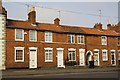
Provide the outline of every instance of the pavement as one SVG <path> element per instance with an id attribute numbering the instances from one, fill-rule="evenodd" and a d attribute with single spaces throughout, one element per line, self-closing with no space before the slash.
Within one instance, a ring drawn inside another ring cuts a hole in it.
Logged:
<path id="1" fill-rule="evenodd" d="M 101 72 L 116 71 L 120 71 L 120 67 L 107 67 L 103 68 L 99 67 L 91 68 L 77 67 L 68 67 L 64 68 L 46 68 L 32 69 L 9 69 L 2 71 L 2 77 L 17 76 L 32 75 L 40 75 L 55 74 L 70 73 L 76 73 L 91 72 Z"/>

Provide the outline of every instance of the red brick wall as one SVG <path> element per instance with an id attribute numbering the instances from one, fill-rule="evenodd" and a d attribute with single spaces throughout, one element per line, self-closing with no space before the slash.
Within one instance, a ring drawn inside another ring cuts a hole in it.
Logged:
<path id="1" fill-rule="evenodd" d="M 102 46 L 101 43 L 101 36 L 85 36 L 86 42 L 85 40 L 86 44 L 87 45 L 82 44 L 84 45 L 77 44 L 77 35 L 75 35 L 75 44 L 68 44 L 67 41 L 68 41 L 67 34 L 53 33 L 53 43 L 45 43 L 44 40 L 44 32 L 38 31 L 37 32 L 37 42 L 30 42 L 29 39 L 29 32 L 30 31 L 26 30 L 24 32 L 28 33 L 24 35 L 25 40 L 20 42 L 19 41 L 15 41 L 15 30 L 13 29 L 8 29 L 7 27 L 6 36 L 7 41 L 6 44 L 6 67 L 9 68 L 28 68 L 29 66 L 29 47 L 36 47 L 38 48 L 37 53 L 37 59 L 38 67 L 57 67 L 57 59 L 56 54 L 57 56 L 57 50 L 55 49 L 60 48 L 64 48 L 64 62 L 67 58 L 68 54 L 68 48 L 75 48 L 76 50 L 76 60 L 78 64 L 79 60 L 79 49 L 82 48 L 87 50 L 86 53 L 89 50 L 93 52 L 95 48 L 96 49 L 99 49 L 100 57 L 100 65 L 103 66 L 110 65 L 111 63 L 111 59 L 110 50 L 116 50 L 116 51 L 118 50 L 117 43 L 117 39 L 112 37 L 108 37 L 108 44 L 110 45 L 106 46 Z M 14 47 L 21 47 L 19 46 L 24 47 L 25 47 L 24 60 L 24 62 L 22 63 L 18 63 L 14 62 Z M 44 48 L 47 48 L 45 47 L 49 47 L 53 48 L 53 62 L 45 62 Z M 102 50 L 104 49 L 108 50 L 108 55 L 109 57 L 107 62 L 103 62 L 102 59 Z M 116 55 L 116 59 L 117 61 L 117 56 L 119 55 Z M 63 42 L 65 43 L 60 43 Z"/>

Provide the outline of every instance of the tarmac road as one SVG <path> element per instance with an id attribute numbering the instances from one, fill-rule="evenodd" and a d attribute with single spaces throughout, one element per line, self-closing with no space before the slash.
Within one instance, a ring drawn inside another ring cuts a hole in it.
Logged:
<path id="1" fill-rule="evenodd" d="M 119 80 L 119 76 L 120 76 L 118 72 L 116 71 L 112 72 L 90 72 L 76 73 L 67 73 L 55 74 L 51 74 L 37 75 L 29 75 L 15 76 L 11 76 L 3 77 L 3 80 L 4 80 L 8 79 L 7 80 L 11 79 L 11 80 L 15 79 L 19 80 L 17 79 L 23 80 L 21 79 L 26 79 L 24 80 L 29 79 L 29 80 L 32 79 L 36 79 L 34 80 L 38 79 L 41 80 L 46 79 L 44 80 L 49 79 L 53 79 L 51 80 L 55 79 L 56 80 L 58 78 L 62 80 L 67 79 L 67 78 L 70 79 L 74 79 L 74 80 L 78 79 L 82 80 L 80 79 L 86 79 L 84 80 L 89 79 L 98 79 L 105 80 L 103 79 L 108 80 Z"/>
<path id="2" fill-rule="evenodd" d="M 52 68 L 43 69 L 45 68 L 41 69 L 31 69 L 33 70 L 29 69 L 13 69 L 2 71 L 3 74 L 2 75 L 3 79 L 2 77 L 2 80 L 60 80 L 58 79 L 63 80 L 120 80 L 120 69 L 119 67 L 115 68 L 117 67 L 109 67 L 105 68 L 96 68 L 92 69 L 86 68 L 73 68 L 59 69 L 55 68 L 51 69 Z"/>

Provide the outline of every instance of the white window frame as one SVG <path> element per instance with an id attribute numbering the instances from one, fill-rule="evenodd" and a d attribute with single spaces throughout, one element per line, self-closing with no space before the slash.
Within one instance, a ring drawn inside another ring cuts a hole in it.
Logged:
<path id="1" fill-rule="evenodd" d="M 104 50 L 106 49 L 102 50 L 102 60 L 104 61 L 108 61 L 108 50 Z M 103 57 L 103 53 L 106 52 L 106 56 L 105 54 L 106 58 L 105 60 Z"/>
<path id="2" fill-rule="evenodd" d="M 22 29 L 15 29 L 15 40 L 18 41 L 24 41 L 24 30 Z M 17 33 L 16 35 L 17 31 L 18 30 L 22 30 L 22 39 L 17 39 L 16 37 Z"/>
<path id="3" fill-rule="evenodd" d="M 75 60 L 71 60 L 69 59 L 69 61 L 76 61 L 76 49 L 72 48 L 69 48 L 68 51 L 68 58 L 70 57 L 69 54 L 70 54 L 69 51 L 75 51 Z"/>
<path id="4" fill-rule="evenodd" d="M 99 66 L 100 64 L 100 57 L 99 59 L 100 54 L 99 53 L 100 53 L 99 49 L 94 49 L 94 55 L 97 54 L 98 54 L 98 65 L 95 66 Z M 96 51 L 97 53 L 95 53 Z M 95 62 L 95 59 L 94 60 Z"/>
<path id="5" fill-rule="evenodd" d="M 103 36 L 101 36 L 101 41 L 102 45 L 107 45 L 107 36 Z M 103 41 L 103 37 L 106 39 L 104 40 Z"/>
<path id="6" fill-rule="evenodd" d="M 84 44 L 85 40 L 84 42 L 85 38 L 84 40 L 84 35 L 77 35 L 77 40 L 78 44 Z M 80 37 L 83 37 L 83 43 L 81 42 L 82 38 Z M 80 40 L 79 41 L 79 39 L 80 39 Z"/>
<path id="7" fill-rule="evenodd" d="M 14 56 L 15 62 L 24 62 L 24 47 L 14 47 L 15 51 L 14 54 L 15 52 Z M 22 50 L 23 52 L 22 56 L 23 56 L 22 60 L 16 60 L 16 50 Z"/>
<path id="8" fill-rule="evenodd" d="M 35 41 L 36 43 L 37 39 L 37 31 L 36 30 L 29 30 L 29 41 Z M 33 31 L 35 31 L 35 36 L 34 34 L 35 40 L 31 40 L 30 36 L 30 32 Z"/>
<path id="9" fill-rule="evenodd" d="M 51 50 L 52 52 L 52 60 L 46 60 L 46 53 L 48 52 L 45 52 L 45 62 L 53 62 L 53 48 L 44 48 L 44 50 Z"/>
<path id="10" fill-rule="evenodd" d="M 45 31 L 45 38 L 45 42 L 53 42 L 53 38 L 52 40 L 53 36 L 53 35 L 51 31 Z M 51 36 L 46 36 L 47 35 L 48 35 L 51 34 Z M 50 39 L 47 39 L 48 38 Z"/>
<path id="11" fill-rule="evenodd" d="M 116 64 L 116 51 L 114 50 L 110 50 L 110 57 L 112 54 L 111 52 L 114 52 L 115 64 L 111 66 L 115 66 Z M 111 58 L 111 62 L 112 64 L 112 60 Z"/>
<path id="12" fill-rule="evenodd" d="M 79 65 L 81 66 L 85 66 L 85 49 L 79 49 Z M 83 63 L 82 65 L 80 61 L 81 61 L 82 59 Z M 84 56 L 84 57 L 83 58 L 83 56 Z"/>
<path id="13" fill-rule="evenodd" d="M 118 50 L 118 60 L 120 60 L 120 50 Z"/>
<path id="14" fill-rule="evenodd" d="M 74 44 L 75 43 L 75 35 L 74 34 L 68 34 L 68 37 L 70 36 L 70 42 L 69 42 L 69 38 L 68 38 L 68 43 L 71 43 L 72 44 L 72 43 Z M 72 37 L 74 37 L 72 40 Z M 74 41 L 73 40 L 74 40 Z M 73 42 L 72 41 L 73 41 Z"/>

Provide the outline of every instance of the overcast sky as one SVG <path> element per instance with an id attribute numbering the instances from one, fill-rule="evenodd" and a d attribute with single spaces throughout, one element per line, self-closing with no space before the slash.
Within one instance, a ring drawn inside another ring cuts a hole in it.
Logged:
<path id="1" fill-rule="evenodd" d="M 61 21 L 61 25 L 71 25 L 87 27 L 93 27 L 95 23 L 101 22 L 102 24 L 105 29 L 108 22 L 108 18 L 111 24 L 115 24 L 118 23 L 118 2 L 31 2 L 27 3 L 23 2 L 24 3 L 18 2 L 4 2 L 3 5 L 6 9 L 8 13 L 8 18 L 12 19 L 27 20 L 27 15 L 28 13 L 27 6 L 23 4 L 32 4 L 41 7 L 36 7 L 37 17 L 37 21 L 47 23 L 53 23 L 54 19 L 58 17 Z M 101 10 L 101 20 L 100 17 L 100 11 L 98 10 Z M 43 7 L 45 8 L 40 8 Z M 51 9 L 46 9 L 49 8 Z M 53 10 L 56 9 L 58 10 Z M 72 12 L 67 12 L 70 11 Z M 59 11 L 61 12 L 58 12 Z"/>

